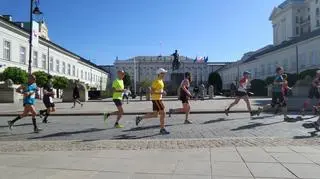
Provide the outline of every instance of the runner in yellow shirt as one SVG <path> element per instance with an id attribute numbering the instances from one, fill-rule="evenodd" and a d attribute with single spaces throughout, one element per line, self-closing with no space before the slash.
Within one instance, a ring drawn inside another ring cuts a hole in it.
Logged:
<path id="1" fill-rule="evenodd" d="M 156 80 L 153 81 L 151 88 L 151 95 L 153 107 L 153 112 L 151 113 L 149 113 L 143 116 L 137 116 L 136 119 L 136 125 L 138 126 L 139 123 L 144 119 L 154 118 L 158 117 L 158 113 L 160 116 L 160 134 L 164 135 L 169 134 L 171 134 L 165 128 L 165 110 L 164 112 L 165 107 L 162 101 L 162 96 L 167 94 L 166 93 L 164 90 L 164 84 L 163 80 L 167 72 L 165 69 L 161 68 L 156 71 L 158 76 Z"/>
<path id="2" fill-rule="evenodd" d="M 117 119 L 114 126 L 116 128 L 123 128 L 124 126 L 119 124 L 119 122 L 122 116 L 124 111 L 123 110 L 122 104 L 123 92 L 125 92 L 123 79 L 125 75 L 125 73 L 123 70 L 119 70 L 117 73 L 118 77 L 115 81 L 114 79 L 112 86 L 113 90 L 113 101 L 116 106 L 118 110 L 111 113 L 104 113 L 104 121 L 106 122 L 110 115 L 117 115 Z"/>

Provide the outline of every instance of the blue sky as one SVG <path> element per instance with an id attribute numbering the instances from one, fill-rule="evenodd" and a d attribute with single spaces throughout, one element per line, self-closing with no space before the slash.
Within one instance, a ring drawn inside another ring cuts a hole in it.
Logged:
<path id="1" fill-rule="evenodd" d="M 240 59 L 243 54 L 272 43 L 272 25 L 268 19 L 274 6 L 278 5 L 285 0 L 167 0 L 44 0 L 40 0 L 40 8 L 49 27 L 49 35 L 52 41 L 98 64 L 112 64 L 117 55 L 121 60 L 139 55 L 169 55 L 177 48 L 182 55 L 194 58 L 198 56 L 209 56 L 209 61 L 234 61 Z M 29 5 L 29 0 L 1 0 L 0 14 L 11 14 L 16 21 L 28 21 Z"/>

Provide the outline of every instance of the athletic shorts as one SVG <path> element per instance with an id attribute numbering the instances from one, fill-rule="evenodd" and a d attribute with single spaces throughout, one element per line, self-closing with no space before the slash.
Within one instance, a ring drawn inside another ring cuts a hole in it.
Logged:
<path id="1" fill-rule="evenodd" d="M 243 97 L 248 95 L 247 92 L 240 91 L 236 91 L 235 94 L 237 97 Z"/>
<path id="2" fill-rule="evenodd" d="M 182 101 L 182 104 L 186 104 L 184 103 L 189 104 L 188 100 L 189 102 L 189 100 L 187 96 L 180 96 L 179 99 L 180 100 Z"/>
<path id="3" fill-rule="evenodd" d="M 50 108 L 53 107 L 51 108 L 55 107 L 55 105 L 53 101 L 52 97 L 44 97 L 43 100 L 43 102 L 46 108 Z"/>
<path id="4" fill-rule="evenodd" d="M 163 103 L 162 100 L 152 100 L 153 107 L 153 111 L 159 111 L 157 112 L 164 110 L 165 108 Z"/>
<path id="5" fill-rule="evenodd" d="M 122 100 L 118 99 L 113 99 L 114 104 L 118 107 L 121 106 L 122 106 Z"/>
<path id="6" fill-rule="evenodd" d="M 281 92 L 273 92 L 272 95 L 272 99 L 271 106 L 274 107 L 278 104 L 280 104 L 281 108 L 282 107 L 286 106 L 286 102 L 285 102 L 283 93 Z"/>
<path id="7" fill-rule="evenodd" d="M 315 98 L 319 99 L 320 98 L 320 94 L 318 88 L 316 87 L 312 87 L 309 89 L 308 98 L 310 98 L 311 99 L 315 97 Z"/>

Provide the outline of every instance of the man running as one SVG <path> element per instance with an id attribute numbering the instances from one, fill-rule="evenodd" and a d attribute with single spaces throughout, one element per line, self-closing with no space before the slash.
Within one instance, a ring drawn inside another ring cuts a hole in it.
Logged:
<path id="1" fill-rule="evenodd" d="M 159 113 L 160 117 L 160 134 L 164 135 L 169 134 L 171 134 L 165 128 L 165 110 L 164 112 L 165 107 L 162 101 L 162 96 L 167 94 L 166 93 L 164 90 L 164 84 L 163 80 L 167 72 L 167 70 L 161 68 L 157 70 L 156 73 L 158 75 L 157 79 L 153 81 L 151 88 L 151 95 L 153 107 L 153 112 L 151 113 L 149 113 L 143 116 L 137 116 L 136 119 L 136 125 L 138 126 L 140 122 L 144 119 L 155 118 L 158 116 Z"/>
<path id="2" fill-rule="evenodd" d="M 284 71 L 283 67 L 277 67 L 276 70 L 276 76 L 273 83 L 272 94 L 272 100 L 271 104 L 269 104 L 263 107 L 258 109 L 258 114 L 263 111 L 268 109 L 276 107 L 276 105 L 279 105 L 279 108 L 281 108 L 284 116 L 284 119 L 285 121 L 290 119 L 287 115 L 287 106 L 284 95 L 283 90 L 283 86 L 285 82 L 282 75 L 283 75 Z"/>
<path id="3" fill-rule="evenodd" d="M 41 130 L 37 127 L 36 119 L 37 111 L 36 113 L 35 104 L 36 100 L 35 97 L 37 89 L 37 87 L 36 82 L 35 84 L 36 79 L 34 75 L 29 75 L 28 80 L 28 84 L 19 86 L 16 90 L 17 93 L 23 94 L 23 102 L 24 110 L 22 114 L 18 115 L 15 119 L 11 120 L 8 121 L 8 126 L 11 131 L 13 126 L 15 122 L 25 117 L 30 113 L 32 114 L 32 121 L 35 133 L 37 133 Z"/>
<path id="4" fill-rule="evenodd" d="M 320 70 L 317 70 L 316 73 L 316 75 L 309 90 L 308 99 L 304 102 L 303 107 L 301 111 L 302 116 L 303 115 L 305 114 L 305 110 L 309 105 L 311 100 L 315 97 L 318 101 L 319 105 L 320 103 L 320 94 L 319 90 L 320 86 Z M 313 110 L 316 114 L 318 110 L 318 108 L 314 107 L 313 107 Z"/>
<path id="5" fill-rule="evenodd" d="M 75 82 L 75 85 L 73 91 L 73 96 L 74 106 L 73 104 L 72 108 L 75 108 L 76 104 L 77 103 L 81 105 L 82 108 L 83 106 L 83 105 L 79 99 L 80 99 L 80 94 L 77 82 Z"/>
<path id="6" fill-rule="evenodd" d="M 52 82 L 52 77 L 50 74 L 48 77 L 48 81 L 46 85 L 44 86 L 43 91 L 44 95 L 43 96 L 43 102 L 46 108 L 47 109 L 39 110 L 40 118 L 42 118 L 44 114 L 44 116 L 43 123 L 47 123 L 47 119 L 51 112 L 55 112 L 55 103 L 53 101 L 54 94 Z"/>
<path id="7" fill-rule="evenodd" d="M 184 112 L 185 114 L 185 124 L 192 124 L 192 120 L 191 122 L 188 118 L 190 112 L 190 108 L 189 99 L 192 98 L 192 95 L 190 91 L 189 90 L 191 79 L 191 74 L 188 72 L 185 73 L 185 78 L 181 83 L 179 89 L 180 87 L 180 96 L 179 98 L 182 102 L 183 108 L 171 109 L 169 109 L 169 117 L 171 117 L 171 114 L 179 112 Z"/>
<path id="8" fill-rule="evenodd" d="M 239 82 L 239 86 L 236 92 L 235 91 L 236 98 L 234 102 L 230 104 L 226 110 L 225 109 L 225 113 L 228 117 L 230 109 L 237 104 L 242 99 L 244 100 L 247 106 L 247 108 L 251 116 L 254 116 L 255 114 L 256 113 L 252 112 L 248 94 L 247 91 L 247 86 L 249 82 L 249 77 L 251 73 L 249 71 L 245 71 L 243 74 L 243 76 Z"/>
<path id="9" fill-rule="evenodd" d="M 119 124 L 119 122 L 122 117 L 124 111 L 122 106 L 123 92 L 125 91 L 124 87 L 124 83 L 123 80 L 125 76 L 125 72 L 123 70 L 119 70 L 117 73 L 118 78 L 114 80 L 112 85 L 113 91 L 113 101 L 117 108 L 117 111 L 115 111 L 111 113 L 104 113 L 104 121 L 106 122 L 110 115 L 117 115 L 117 119 L 114 125 L 115 128 L 123 128 L 124 126 Z"/>

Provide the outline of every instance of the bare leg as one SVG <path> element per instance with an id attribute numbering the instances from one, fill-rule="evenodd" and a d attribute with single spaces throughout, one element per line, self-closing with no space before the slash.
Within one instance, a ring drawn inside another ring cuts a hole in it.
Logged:
<path id="1" fill-rule="evenodd" d="M 143 116 L 140 117 L 143 119 L 147 119 L 154 118 L 158 117 L 158 112 L 157 111 L 153 111 L 155 112 L 148 113 Z"/>
<path id="2" fill-rule="evenodd" d="M 240 97 L 236 97 L 235 101 L 229 105 L 230 106 L 226 109 L 229 110 L 234 106 L 237 104 L 239 103 L 237 102 L 239 102 L 241 98 Z"/>
<path id="3" fill-rule="evenodd" d="M 252 112 L 251 107 L 250 100 L 249 102 L 249 97 L 248 96 L 244 96 L 243 99 L 245 102 L 247 106 L 248 111 L 251 113 Z"/>
<path id="4" fill-rule="evenodd" d="M 117 106 L 117 108 L 118 110 L 116 123 L 118 123 L 122 116 L 124 111 L 123 110 L 122 106 Z"/>
<path id="5" fill-rule="evenodd" d="M 165 128 L 165 112 L 166 111 L 163 110 L 159 111 L 160 119 L 160 127 L 161 129 Z"/>

